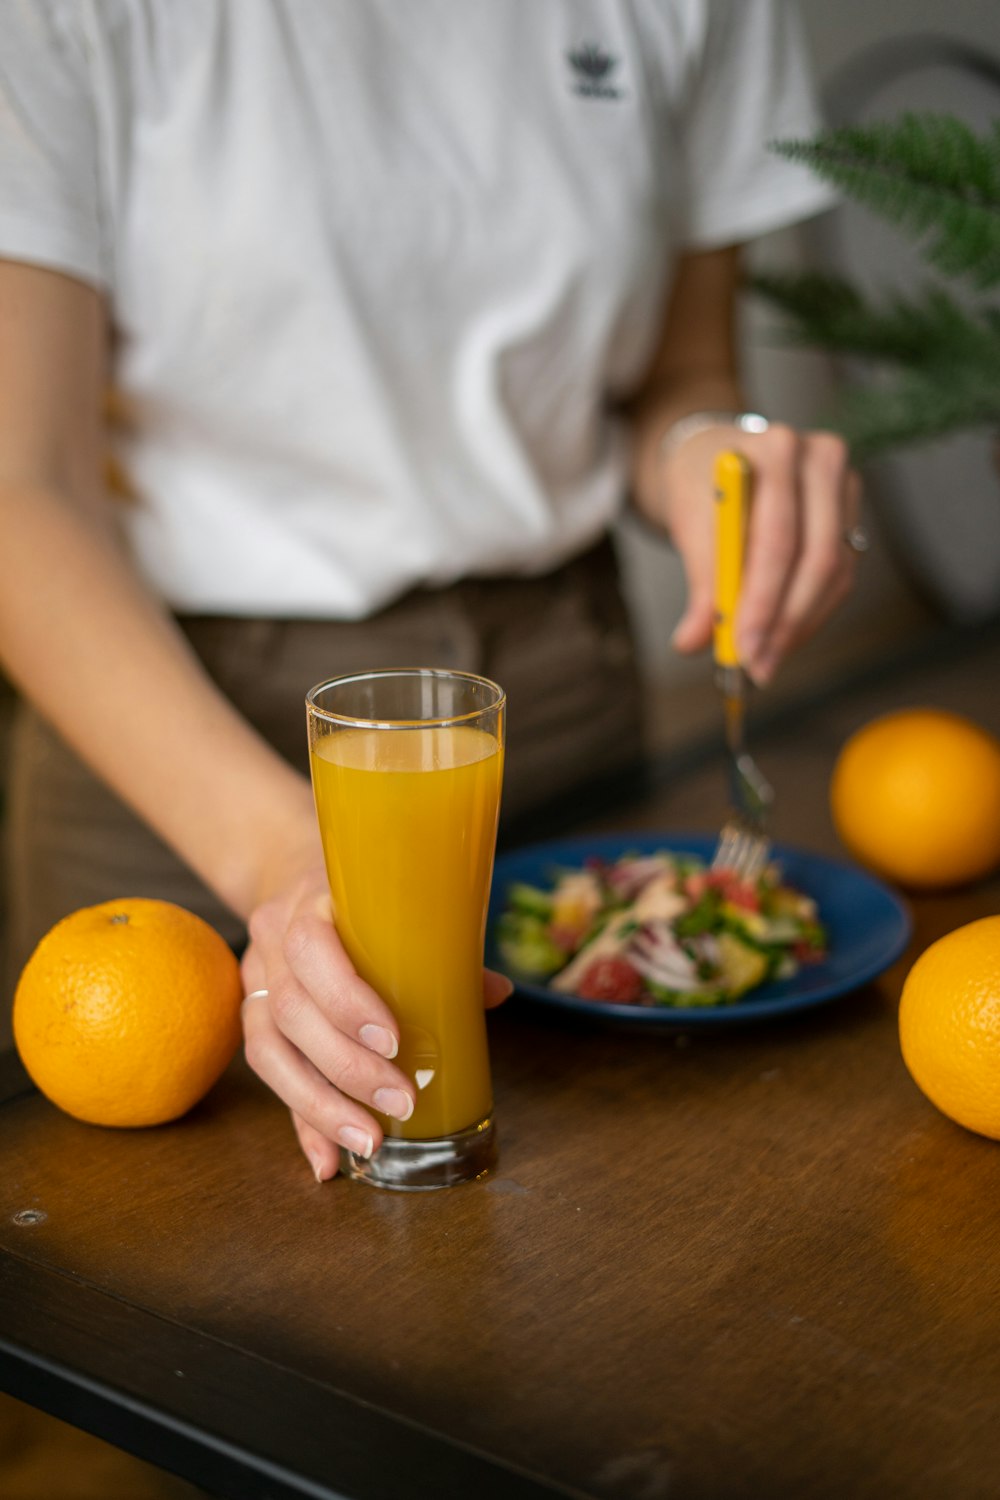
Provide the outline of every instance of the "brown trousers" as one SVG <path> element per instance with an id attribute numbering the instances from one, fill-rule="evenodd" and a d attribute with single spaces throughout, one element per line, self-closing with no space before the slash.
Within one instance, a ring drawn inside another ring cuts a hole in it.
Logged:
<path id="1" fill-rule="evenodd" d="M 484 674 L 504 685 L 508 699 L 508 743 L 502 817 L 523 829 L 532 812 L 559 796 L 636 764 L 640 741 L 639 694 L 629 625 L 610 542 L 605 542 L 555 573 L 538 580 L 468 581 L 440 591 L 416 591 L 373 618 L 356 624 L 189 616 L 179 621 L 209 674 L 254 726 L 293 764 L 308 774 L 304 697 L 311 685 L 339 673 L 394 666 L 450 667 Z M 166 845 L 86 769 L 30 707 L 19 705 L 12 735 L 6 823 L 7 953 L 8 992 L 37 941 L 59 917 L 85 905 L 129 894 L 165 898 L 202 914 L 238 948 L 243 928 Z"/>

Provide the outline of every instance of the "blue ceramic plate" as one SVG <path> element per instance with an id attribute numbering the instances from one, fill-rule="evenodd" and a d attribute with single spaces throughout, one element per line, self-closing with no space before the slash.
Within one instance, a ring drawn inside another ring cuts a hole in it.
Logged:
<path id="1" fill-rule="evenodd" d="M 852 865 L 777 844 L 773 855 L 788 883 L 814 897 L 829 937 L 829 956 L 823 963 L 802 968 L 795 977 L 762 985 L 732 1004 L 713 1007 L 679 1008 L 613 1004 L 560 993 L 544 983 L 517 982 L 518 993 L 561 1010 L 616 1020 L 679 1026 L 713 1026 L 781 1016 L 827 1002 L 876 978 L 904 952 L 913 926 L 906 906 L 883 883 Z M 702 834 L 649 833 L 571 839 L 527 846 L 496 858 L 487 937 L 487 965 L 503 970 L 494 942 L 494 927 L 505 905 L 507 885 L 518 880 L 548 888 L 558 868 L 579 868 L 592 855 L 611 861 L 626 853 L 685 852 L 711 860 L 716 838 Z"/>

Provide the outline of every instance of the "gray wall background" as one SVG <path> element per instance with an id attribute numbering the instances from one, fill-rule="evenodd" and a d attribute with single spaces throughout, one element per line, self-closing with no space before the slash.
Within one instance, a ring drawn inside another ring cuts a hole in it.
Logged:
<path id="1" fill-rule="evenodd" d="M 879 519 L 880 505 L 873 474 L 865 522 L 873 536 L 873 549 L 863 561 L 855 594 L 818 636 L 787 664 L 768 693 L 779 700 L 881 654 L 886 660 L 934 625 L 934 616 L 916 594 Z M 627 522 L 621 529 L 620 552 L 636 616 L 644 662 L 653 701 L 652 725 L 654 745 L 668 747 L 713 724 L 717 711 L 711 688 L 711 668 L 706 658 L 681 660 L 669 647 L 669 635 L 683 607 L 683 575 L 672 553 Z M 818 81 L 822 88 L 845 61 L 872 44 L 916 34 L 932 33 L 966 41 L 1000 59 L 1000 0 L 842 0 L 797 0 L 807 31 Z M 749 301 L 742 311 L 744 364 L 750 400 L 771 415 L 803 425 L 820 422 L 836 377 L 824 356 L 774 348 L 763 309 Z M 984 461 L 975 460 L 975 485 L 985 524 L 976 544 L 981 558 L 994 526 L 997 579 L 1000 588 L 1000 486 Z M 753 248 L 751 264 L 801 264 L 811 259 L 807 231 L 796 230 L 768 237 Z M 954 103 L 947 86 L 939 90 L 931 77 L 926 100 L 902 100 L 902 107 L 948 108 Z M 918 476 L 936 462 L 947 464 L 949 456 L 926 449 L 916 461 Z"/>

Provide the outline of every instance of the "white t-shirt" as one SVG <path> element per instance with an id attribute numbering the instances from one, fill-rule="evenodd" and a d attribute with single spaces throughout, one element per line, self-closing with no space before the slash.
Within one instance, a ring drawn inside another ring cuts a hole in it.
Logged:
<path id="1" fill-rule="evenodd" d="M 443 584 L 461 576 L 544 572 L 587 545 L 614 519 L 625 493 L 626 435 L 608 405 L 639 379 L 656 339 L 673 260 L 681 249 L 738 242 L 826 206 L 827 190 L 765 149 L 769 139 L 809 135 L 816 123 L 793 12 L 771 0 L 0 0 L 0 256 L 61 269 L 107 291 L 116 336 L 115 382 L 129 417 L 115 444 L 139 499 L 123 513 L 139 568 L 162 597 L 180 611 L 304 617 L 360 618 L 416 584 Z"/>

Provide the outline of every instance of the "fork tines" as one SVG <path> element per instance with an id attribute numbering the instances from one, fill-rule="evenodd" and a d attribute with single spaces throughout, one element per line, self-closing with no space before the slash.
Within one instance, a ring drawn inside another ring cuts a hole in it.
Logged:
<path id="1" fill-rule="evenodd" d="M 752 881 L 763 871 L 769 859 L 770 845 L 767 837 L 736 817 L 732 817 L 722 828 L 711 866 L 714 870 L 725 869 L 730 870 L 741 880 Z"/>

